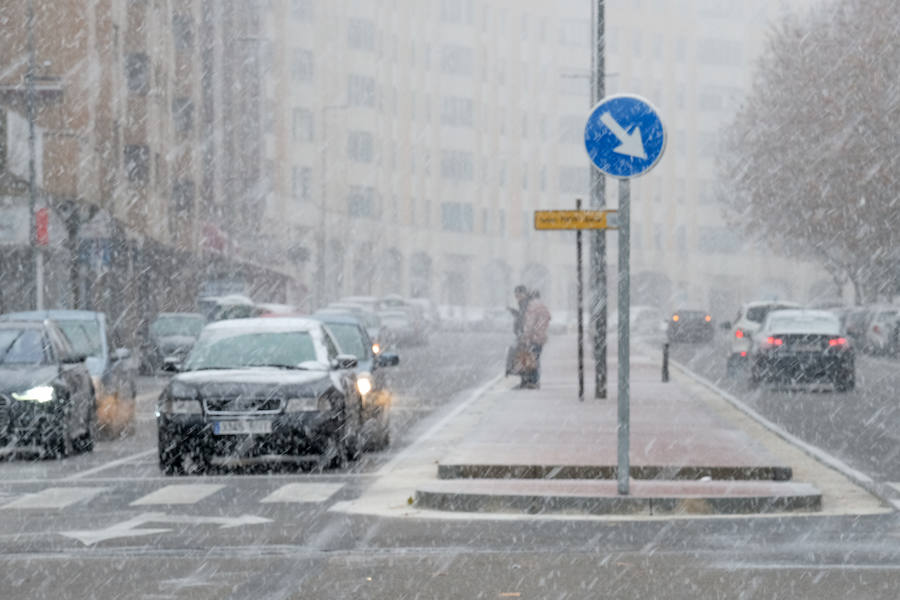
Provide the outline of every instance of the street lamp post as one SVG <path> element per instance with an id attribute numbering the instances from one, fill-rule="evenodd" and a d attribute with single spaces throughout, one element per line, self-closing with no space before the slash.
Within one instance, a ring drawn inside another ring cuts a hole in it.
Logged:
<path id="1" fill-rule="evenodd" d="M 315 296 L 316 300 L 316 307 L 324 307 L 327 296 L 325 291 L 326 273 L 326 265 L 325 254 L 327 247 L 327 226 L 326 213 L 327 209 L 328 179 L 327 169 L 328 163 L 328 152 L 329 144 L 327 136 L 327 113 L 331 111 L 342 110 L 349 108 L 347 104 L 322 106 L 320 113 L 320 124 L 322 132 L 321 165 L 321 186 L 319 212 L 319 228 L 317 238 L 317 261 L 315 282 L 316 290 Z"/>
<path id="2" fill-rule="evenodd" d="M 27 41 L 28 63 L 25 75 L 26 88 L 25 93 L 26 117 L 28 122 L 29 172 L 29 243 L 31 261 L 34 266 L 35 288 L 35 308 L 42 311 L 44 307 L 43 288 L 43 256 L 37 245 L 37 219 L 36 206 L 37 202 L 36 143 L 36 100 L 35 79 L 36 57 L 34 34 L 34 9 L 33 0 L 29 0 L 27 7 Z"/>

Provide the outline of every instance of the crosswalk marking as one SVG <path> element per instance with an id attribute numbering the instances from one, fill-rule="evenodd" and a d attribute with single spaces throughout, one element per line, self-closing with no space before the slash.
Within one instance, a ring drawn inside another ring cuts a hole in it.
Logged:
<path id="1" fill-rule="evenodd" d="M 293 503 L 316 502 L 323 502 L 327 500 L 343 486 L 343 484 L 319 483 L 290 483 L 279 488 L 261 500 L 262 503 Z"/>
<path id="2" fill-rule="evenodd" d="M 48 488 L 36 493 L 27 494 L 1 507 L 3 509 L 36 509 L 63 508 L 73 504 L 93 497 L 106 489 L 102 487 L 61 487 L 57 488 Z"/>
<path id="3" fill-rule="evenodd" d="M 217 492 L 226 486 L 219 484 L 178 484 L 176 485 L 169 485 L 162 488 L 140 498 L 130 503 L 131 506 L 148 505 L 163 505 L 186 504 L 193 504 Z"/>

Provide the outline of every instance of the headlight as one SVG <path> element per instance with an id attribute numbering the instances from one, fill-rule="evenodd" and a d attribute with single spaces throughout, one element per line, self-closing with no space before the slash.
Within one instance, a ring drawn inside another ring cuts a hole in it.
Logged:
<path id="1" fill-rule="evenodd" d="M 323 396 L 319 398 L 305 397 L 299 397 L 289 398 L 286 405 L 285 412 L 289 413 L 306 412 L 328 412 L 332 408 L 331 403 L 327 396 Z"/>
<path id="2" fill-rule="evenodd" d="M 361 396 L 365 397 L 372 389 L 373 385 L 371 378 L 365 375 L 360 375 L 356 380 L 356 386 Z"/>
<path id="3" fill-rule="evenodd" d="M 55 391 L 53 387 L 49 385 L 39 385 L 20 393 L 12 393 L 12 397 L 16 400 L 43 403 L 51 402 L 55 396 Z"/>
<path id="4" fill-rule="evenodd" d="M 371 347 L 373 354 L 377 355 L 381 352 L 381 348 L 380 344 L 376 343 L 372 343 L 372 349 Z"/>

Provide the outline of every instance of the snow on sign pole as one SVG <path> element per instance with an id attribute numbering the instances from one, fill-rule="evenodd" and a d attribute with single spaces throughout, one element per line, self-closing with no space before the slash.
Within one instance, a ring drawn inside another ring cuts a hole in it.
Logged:
<path id="1" fill-rule="evenodd" d="M 585 129 L 585 147 L 592 162 L 600 171 L 619 180 L 618 233 L 618 375 L 618 491 L 620 495 L 628 495 L 630 472 L 629 458 L 630 414 L 629 382 L 630 376 L 630 319 L 621 315 L 630 315 L 630 178 L 637 177 L 653 168 L 664 152 L 666 139 L 664 127 L 656 109 L 645 99 L 630 94 L 621 94 L 606 97 L 597 104 L 589 115 Z"/>

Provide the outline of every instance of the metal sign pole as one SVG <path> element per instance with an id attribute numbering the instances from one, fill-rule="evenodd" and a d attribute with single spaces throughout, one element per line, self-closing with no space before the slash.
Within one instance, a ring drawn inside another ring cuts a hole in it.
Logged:
<path id="1" fill-rule="evenodd" d="M 579 228 L 576 232 L 576 267 L 577 271 L 576 275 L 577 301 L 577 340 L 578 362 L 578 395 L 579 401 L 584 401 L 584 359 L 583 336 L 583 277 L 582 254 L 582 232 Z M 582 202 L 580 198 L 576 200 L 576 210 L 581 210 Z"/>
<path id="2" fill-rule="evenodd" d="M 618 181 L 619 193 L 618 220 L 618 338 L 618 491 L 620 495 L 628 495 L 630 474 L 629 456 L 630 434 L 630 400 L 629 395 L 630 361 L 630 245 L 630 182 L 627 178 Z"/>

